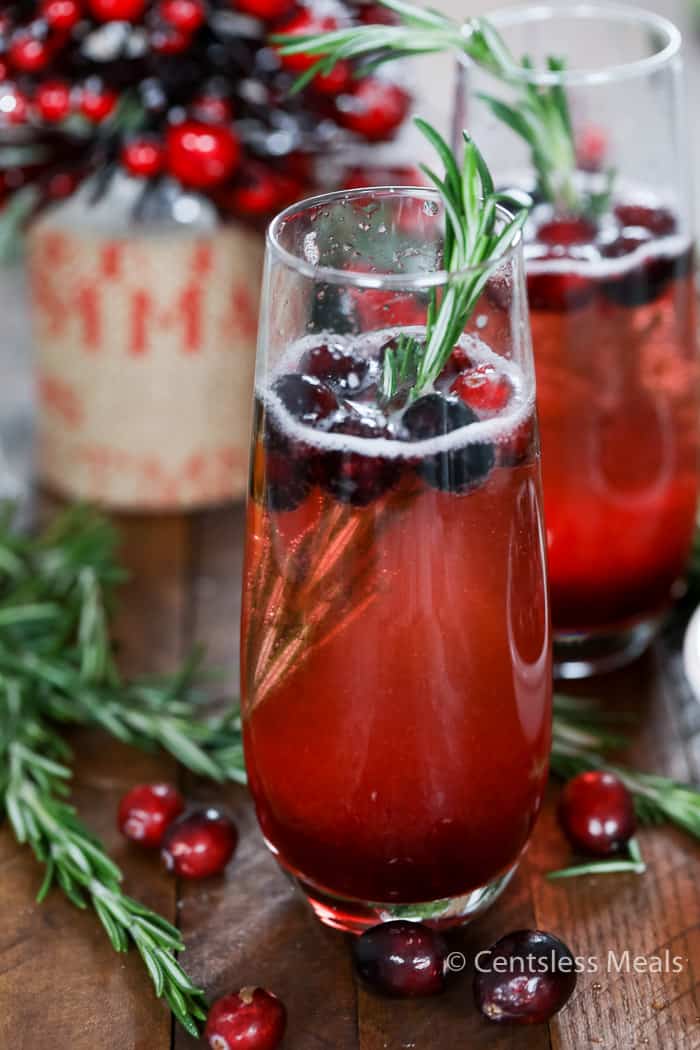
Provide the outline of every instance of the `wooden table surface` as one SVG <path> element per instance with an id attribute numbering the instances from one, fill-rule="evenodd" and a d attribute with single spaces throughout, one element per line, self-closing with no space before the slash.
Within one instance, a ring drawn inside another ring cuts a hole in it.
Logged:
<path id="1" fill-rule="evenodd" d="M 542 873 L 569 862 L 569 854 L 555 823 L 552 793 L 516 879 L 489 913 L 452 939 L 454 948 L 470 955 L 513 928 L 538 927 L 559 935 L 577 955 L 598 957 L 602 972 L 580 976 L 574 999 L 550 1025 L 526 1029 L 500 1028 L 483 1022 L 473 1007 L 469 973 L 459 976 L 442 998 L 414 1003 L 378 999 L 353 980 L 345 937 L 319 927 L 263 846 L 245 790 L 232 785 L 224 789 L 184 776 L 168 758 L 141 755 L 96 732 L 75 732 L 71 737 L 77 756 L 75 794 L 82 816 L 105 841 L 126 874 L 127 889 L 178 923 L 189 947 L 183 963 L 212 998 L 244 985 L 261 984 L 274 990 L 288 1004 L 289 1026 L 284 1050 L 476 1050 L 483 1048 L 582 1050 L 697 1050 L 700 1046 L 700 886 L 697 845 L 673 829 L 644 831 L 640 837 L 649 868 L 646 876 L 621 875 L 548 883 Z M 166 1009 L 154 998 L 137 955 L 115 956 L 93 914 L 78 912 L 55 891 L 42 907 L 33 902 L 41 877 L 33 860 L 0 829 L 0 1050 L 185 1050 L 201 1044 L 173 1027 Z M 170 669 L 195 638 L 207 643 L 212 662 L 228 669 L 227 689 L 236 692 L 240 559 L 244 524 L 240 509 L 185 518 L 122 520 L 125 559 L 133 574 L 122 601 L 117 630 L 126 666 L 134 670 Z M 179 884 L 161 872 L 155 859 L 122 842 L 114 827 L 117 799 L 134 782 L 158 778 L 178 779 L 192 798 L 229 804 L 241 831 L 241 844 L 225 876 L 199 884 Z M 604 696 L 612 707 L 633 709 L 641 714 L 631 757 L 646 768 L 700 781 L 700 709 L 682 681 L 676 635 L 669 631 L 650 653 L 629 670 L 586 685 L 589 693 Z M 648 957 L 665 951 L 684 958 L 680 974 L 607 973 L 608 951 Z"/>

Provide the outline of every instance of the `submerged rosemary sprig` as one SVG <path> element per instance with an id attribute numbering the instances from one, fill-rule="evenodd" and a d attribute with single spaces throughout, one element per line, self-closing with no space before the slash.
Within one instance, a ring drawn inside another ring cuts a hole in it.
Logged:
<path id="1" fill-rule="evenodd" d="M 527 212 L 522 211 L 504 224 L 500 222 L 496 207 L 500 197 L 494 190 L 493 179 L 479 150 L 466 132 L 463 164 L 461 170 L 453 153 L 439 133 L 423 119 L 415 118 L 416 125 L 436 151 L 445 168 L 442 178 L 426 165 L 420 165 L 441 194 L 445 210 L 445 229 L 443 251 L 444 267 L 451 275 L 439 302 L 436 290 L 432 292 L 423 340 L 403 335 L 395 348 L 385 351 L 381 388 L 385 401 L 394 397 L 402 380 L 412 381 L 408 399 L 413 400 L 431 387 L 442 371 L 476 305 L 486 283 L 500 259 L 516 239 L 527 217 Z"/>
<path id="2" fill-rule="evenodd" d="M 601 194 L 582 194 L 576 184 L 577 163 L 574 136 L 566 91 L 555 75 L 563 73 L 566 63 L 560 58 L 548 56 L 546 71 L 554 76 L 554 84 L 537 85 L 525 75 L 534 68 L 527 56 L 517 61 L 494 26 L 485 18 L 471 18 L 461 25 L 437 11 L 422 9 L 405 0 L 378 0 L 381 4 L 395 13 L 401 21 L 397 26 L 369 25 L 342 29 L 316 34 L 287 36 L 279 33 L 271 38 L 283 55 L 307 54 L 318 57 L 318 61 L 296 80 L 294 90 L 299 90 L 318 73 L 328 74 L 339 60 L 362 59 L 360 73 L 402 57 L 452 50 L 462 53 L 514 90 L 514 100 L 510 103 L 485 93 L 480 96 L 498 118 L 507 124 L 528 145 L 541 196 L 566 211 L 582 213 L 602 208 Z"/>

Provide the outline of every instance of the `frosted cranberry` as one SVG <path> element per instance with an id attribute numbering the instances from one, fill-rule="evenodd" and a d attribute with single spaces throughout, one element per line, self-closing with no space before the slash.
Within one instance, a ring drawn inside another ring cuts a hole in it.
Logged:
<path id="1" fill-rule="evenodd" d="M 118 828 L 125 837 L 144 846 L 155 848 L 160 846 L 166 830 L 184 810 L 184 802 L 178 790 L 166 783 L 136 785 L 120 801 L 118 812 Z"/>
<path id="2" fill-rule="evenodd" d="M 509 401 L 511 394 L 511 386 L 507 378 L 498 372 L 493 365 L 484 364 L 459 374 L 450 387 L 450 391 L 457 396 L 467 405 L 479 413 L 487 414 L 496 413 L 503 409 Z"/>
<path id="3" fill-rule="evenodd" d="M 296 0 L 232 0 L 232 5 L 238 10 L 263 21 L 274 21 L 290 13 L 294 8 Z"/>
<path id="4" fill-rule="evenodd" d="M 620 204 L 615 207 L 615 215 L 623 226 L 642 227 L 658 237 L 671 235 L 676 231 L 677 225 L 675 216 L 668 209 L 661 207 L 654 207 L 632 204 Z"/>
<path id="5" fill-rule="evenodd" d="M 596 226 L 585 219 L 580 217 L 567 217 L 554 219 L 539 226 L 537 230 L 537 240 L 541 243 L 552 247 L 557 246 L 570 247 L 568 246 L 592 243 L 595 239 L 597 231 Z"/>
<path id="6" fill-rule="evenodd" d="M 350 92 L 340 98 L 337 104 L 337 118 L 341 126 L 356 133 L 368 141 L 380 141 L 390 137 L 397 129 L 407 115 L 410 107 L 410 98 L 406 92 L 397 85 L 374 77 L 368 77 L 357 82 Z"/>
<path id="7" fill-rule="evenodd" d="M 123 166 L 134 176 L 146 178 L 153 177 L 159 174 L 163 168 L 164 158 L 164 150 L 162 144 L 156 140 L 148 138 L 137 138 L 126 144 L 122 150 L 121 159 Z"/>
<path id="8" fill-rule="evenodd" d="M 325 382 L 335 390 L 345 393 L 352 393 L 359 390 L 368 371 L 369 363 L 366 359 L 345 350 L 341 345 L 323 344 L 307 351 L 301 359 L 300 366 L 303 372 Z"/>
<path id="9" fill-rule="evenodd" d="M 521 930 L 507 935 L 496 942 L 489 950 L 478 953 L 476 961 L 477 969 L 474 980 L 474 994 L 477 1007 L 488 1020 L 496 1023 L 529 1024 L 544 1023 L 562 1008 L 573 993 L 576 984 L 575 959 L 566 945 L 553 935 L 540 931 Z"/>
<path id="10" fill-rule="evenodd" d="M 630 792 L 619 778 L 611 773 L 603 771 L 590 771 L 579 774 L 567 783 L 563 791 L 559 808 L 559 818 L 562 828 L 574 847 L 584 852 L 603 857 L 614 853 L 624 846 L 634 833 L 636 828 L 634 803 Z"/>
<path id="11" fill-rule="evenodd" d="M 593 296 L 595 290 L 593 281 L 585 275 L 571 271 L 552 271 L 548 272 L 527 272 L 527 290 L 529 303 L 532 309 L 556 312 L 563 312 L 579 308 L 589 303 Z M 562 256 L 550 257 L 558 262 L 564 261 Z"/>
<path id="12" fill-rule="evenodd" d="M 485 442 L 474 442 L 456 446 L 438 454 L 425 456 L 418 464 L 418 472 L 432 487 L 458 494 L 466 492 L 484 480 L 496 460 L 492 444 Z M 459 399 L 435 393 L 418 398 L 404 413 L 401 422 L 402 436 L 407 441 L 421 441 L 445 435 L 478 421 L 477 414 Z"/>
<path id="13" fill-rule="evenodd" d="M 319 466 L 319 478 L 323 486 L 339 501 L 355 506 L 366 506 L 382 495 L 398 480 L 401 470 L 400 460 L 384 458 L 372 453 L 371 448 L 366 453 L 343 450 L 327 452 L 321 456 Z M 392 435 L 385 425 L 370 418 L 352 414 L 348 414 L 330 424 L 328 432 L 371 440 L 391 439 Z"/>
<path id="14" fill-rule="evenodd" d="M 113 113 L 118 101 L 118 95 L 110 89 L 93 87 L 86 85 L 81 93 L 80 102 L 80 112 L 91 122 L 98 124 L 107 119 Z"/>
<path id="15" fill-rule="evenodd" d="M 35 98 L 36 107 L 42 119 L 52 123 L 64 120 L 69 114 L 71 110 L 71 92 L 70 85 L 63 81 L 49 81 L 38 88 Z"/>
<path id="16" fill-rule="evenodd" d="M 326 419 L 338 408 L 337 398 L 329 387 L 314 377 L 293 373 L 280 376 L 273 385 L 273 391 L 278 396 L 289 413 L 300 422 L 313 426 Z"/>
<path id="17" fill-rule="evenodd" d="M 146 6 L 146 0 L 88 0 L 88 7 L 93 16 L 102 21 L 135 21 L 141 18 Z"/>
<path id="18" fill-rule="evenodd" d="M 238 993 L 225 996 L 214 1003 L 210 1009 L 203 1036 L 212 1050 L 277 1050 L 283 1038 L 286 1026 L 286 1010 L 282 1002 L 270 992 L 261 988 L 244 987 Z"/>
<path id="19" fill-rule="evenodd" d="M 14 39 L 9 49 L 9 59 L 11 64 L 15 69 L 24 73 L 37 73 L 45 68 L 50 58 L 50 49 L 46 41 L 30 33 L 24 33 Z"/>
<path id="20" fill-rule="evenodd" d="M 237 829 L 231 820 L 217 809 L 209 808 L 194 812 L 178 820 L 167 829 L 162 843 L 161 856 L 166 869 L 179 877 L 195 879 L 210 877 L 221 873 L 232 857 L 238 841 Z"/>
<path id="21" fill-rule="evenodd" d="M 209 189 L 223 183 L 237 168 L 240 156 L 240 145 L 238 139 L 231 129 L 192 121 L 188 121 L 169 129 L 167 137 L 168 166 L 170 171 L 183 185 L 198 189 Z"/>
<path id="22" fill-rule="evenodd" d="M 324 17 L 319 16 L 308 9 L 303 9 L 280 28 L 279 32 L 291 37 L 317 34 L 334 30 L 338 28 L 338 23 L 336 19 L 328 16 Z M 305 72 L 318 62 L 319 56 L 302 53 L 293 55 L 280 55 L 280 61 L 284 68 L 296 73 Z"/>
<path id="23" fill-rule="evenodd" d="M 62 32 L 70 31 L 77 23 L 81 16 L 81 7 L 77 0 L 43 0 L 41 11 L 42 16 L 53 29 Z"/>
<path id="24" fill-rule="evenodd" d="M 189 34 L 194 33 L 203 23 L 205 19 L 205 11 L 201 0 L 161 0 L 159 11 L 162 19 L 181 32 Z"/>
<path id="25" fill-rule="evenodd" d="M 436 995 L 443 991 L 445 986 L 445 974 L 446 946 L 438 933 L 423 924 L 400 920 L 395 920 L 378 925 L 366 931 L 352 943 L 353 962 L 358 973 L 373 989 L 387 996 L 414 998 Z"/>

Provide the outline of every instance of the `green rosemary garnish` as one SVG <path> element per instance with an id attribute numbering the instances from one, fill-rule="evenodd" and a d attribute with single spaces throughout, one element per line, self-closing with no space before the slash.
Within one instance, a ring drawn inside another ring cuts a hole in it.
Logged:
<path id="1" fill-rule="evenodd" d="M 485 18 L 470 18 L 462 26 L 439 12 L 422 9 L 405 0 L 378 0 L 402 20 L 398 26 L 370 25 L 292 37 L 279 34 L 272 37 L 282 54 L 308 54 L 319 57 L 317 63 L 299 77 L 293 90 L 299 90 L 319 72 L 327 74 L 339 60 L 363 59 L 359 72 L 364 73 L 384 63 L 401 57 L 453 50 L 465 53 L 477 64 L 513 89 L 516 97 L 511 104 L 485 93 L 480 96 L 496 115 L 528 144 L 540 195 L 565 211 L 582 213 L 601 208 L 603 194 L 581 194 L 576 184 L 576 150 L 567 96 L 562 84 L 536 85 L 522 75 L 534 68 L 526 55 L 519 64 L 493 25 Z M 563 59 L 551 56 L 547 60 L 547 71 L 552 74 L 562 73 L 565 67 Z"/>
<path id="2" fill-rule="evenodd" d="M 646 868 L 637 839 L 632 837 L 627 844 L 626 857 L 623 853 L 619 857 L 603 860 L 595 860 L 546 873 L 549 880 L 557 880 L 585 875 L 599 875 L 623 873 L 631 873 L 640 875 L 646 873 Z"/>
<path id="3" fill-rule="evenodd" d="M 495 193 L 492 177 L 479 150 L 466 132 L 464 158 L 461 171 L 449 146 L 434 128 L 422 119 L 416 118 L 415 123 L 437 152 L 445 169 L 442 179 L 426 165 L 420 165 L 440 193 L 445 207 L 445 228 L 443 252 L 444 266 L 451 276 L 439 302 L 436 290 L 432 292 L 423 340 L 402 335 L 394 352 L 390 348 L 385 355 L 381 387 L 383 398 L 388 401 L 395 396 L 402 382 L 410 382 L 409 400 L 413 400 L 431 387 L 440 374 L 460 337 L 494 267 L 515 240 L 527 217 L 527 211 L 522 211 L 498 230 L 497 204 L 501 196 Z"/>

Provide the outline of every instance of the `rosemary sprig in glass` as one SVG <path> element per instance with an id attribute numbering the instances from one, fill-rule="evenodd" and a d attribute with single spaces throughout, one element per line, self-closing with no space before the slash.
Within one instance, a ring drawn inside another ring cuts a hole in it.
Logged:
<path id="1" fill-rule="evenodd" d="M 576 183 L 577 162 L 575 142 L 567 94 L 557 76 L 565 70 L 565 61 L 555 56 L 548 56 L 546 71 L 553 79 L 554 83 L 536 84 L 528 76 L 534 67 L 526 55 L 518 62 L 495 27 L 485 18 L 471 18 L 461 25 L 437 11 L 423 9 L 405 0 L 378 0 L 401 20 L 397 26 L 366 25 L 316 34 L 287 36 L 279 33 L 271 38 L 283 55 L 305 54 L 318 56 L 318 62 L 302 74 L 295 83 L 294 90 L 301 90 L 317 73 L 328 74 L 340 60 L 362 60 L 358 72 L 365 73 L 387 62 L 404 57 L 453 50 L 466 54 L 475 63 L 512 89 L 514 96 L 512 103 L 485 93 L 480 96 L 497 118 L 507 124 L 528 145 L 540 195 L 565 212 L 581 213 L 601 210 L 610 190 L 610 183 L 602 193 L 582 193 Z"/>

